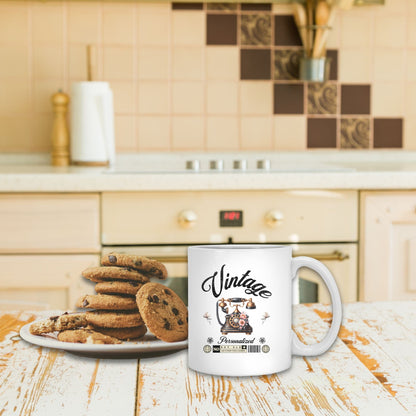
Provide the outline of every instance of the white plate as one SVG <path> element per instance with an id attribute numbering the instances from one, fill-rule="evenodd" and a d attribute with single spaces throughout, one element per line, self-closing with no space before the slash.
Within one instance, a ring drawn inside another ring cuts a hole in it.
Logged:
<path id="1" fill-rule="evenodd" d="M 121 344 L 87 344 L 73 343 L 58 341 L 53 333 L 46 336 L 36 335 L 32 335 L 29 330 L 31 323 L 23 326 L 20 331 L 21 338 L 30 343 L 44 347 L 59 349 L 83 355 L 111 355 L 113 356 L 149 354 L 163 352 L 173 351 L 187 348 L 188 344 L 188 340 L 168 343 L 158 339 L 148 331 L 145 336 L 135 341 L 125 341 Z"/>

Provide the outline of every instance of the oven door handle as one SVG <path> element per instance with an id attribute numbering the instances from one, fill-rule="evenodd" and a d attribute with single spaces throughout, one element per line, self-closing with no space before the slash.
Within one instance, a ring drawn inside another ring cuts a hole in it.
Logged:
<path id="1" fill-rule="evenodd" d="M 309 254 L 301 255 L 304 256 L 311 257 L 317 260 L 322 261 L 343 261 L 349 259 L 349 255 L 337 250 L 331 253 L 313 254 Z M 153 259 L 159 261 L 163 263 L 187 263 L 187 256 L 149 256 Z M 300 256 L 300 254 L 294 254 L 293 257 Z"/>

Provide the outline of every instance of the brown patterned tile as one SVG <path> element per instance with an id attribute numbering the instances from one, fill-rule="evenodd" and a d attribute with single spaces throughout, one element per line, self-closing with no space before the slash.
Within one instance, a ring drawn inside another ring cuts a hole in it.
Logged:
<path id="1" fill-rule="evenodd" d="M 330 58 L 330 67 L 329 80 L 338 80 L 338 50 L 327 50 L 327 57 Z"/>
<path id="2" fill-rule="evenodd" d="M 399 118 L 374 118 L 374 148 L 402 148 L 403 144 L 403 119 Z"/>
<path id="3" fill-rule="evenodd" d="M 278 84 L 274 84 L 274 114 L 304 114 L 304 84 Z"/>
<path id="4" fill-rule="evenodd" d="M 230 11 L 237 10 L 238 8 L 238 4 L 236 3 L 207 3 L 207 8 L 208 10 L 223 11 Z"/>
<path id="5" fill-rule="evenodd" d="M 336 114 L 337 106 L 337 85 L 334 83 L 308 83 L 308 114 Z"/>
<path id="6" fill-rule="evenodd" d="M 241 10 L 246 11 L 271 11 L 272 7 L 271 3 L 243 3 L 245 4 L 241 4 Z"/>
<path id="7" fill-rule="evenodd" d="M 297 49 L 288 49 L 284 50 L 274 50 L 274 72 L 273 76 L 275 80 L 299 80 L 299 65 L 300 59 L 302 55 L 302 51 Z"/>
<path id="8" fill-rule="evenodd" d="M 292 15 L 274 15 L 274 44 L 277 46 L 302 46 L 302 44 L 294 19 Z"/>
<path id="9" fill-rule="evenodd" d="M 241 16 L 240 37 L 242 45 L 258 45 L 267 46 L 271 44 L 271 15 L 266 13 L 257 14 L 244 14 Z"/>
<path id="10" fill-rule="evenodd" d="M 178 2 L 173 2 L 172 5 L 172 10 L 202 10 L 203 8 L 203 3 L 198 3 Z"/>
<path id="11" fill-rule="evenodd" d="M 370 114 L 370 97 L 371 93 L 370 89 L 370 85 L 341 85 L 341 114 Z"/>
<path id="12" fill-rule="evenodd" d="M 307 148 L 336 148 L 336 130 L 337 120 L 334 118 L 308 118 L 307 131 Z"/>
<path id="13" fill-rule="evenodd" d="M 271 51 L 267 49 L 241 49 L 240 54 L 240 78 L 243 80 L 267 80 L 271 79 Z"/>
<path id="14" fill-rule="evenodd" d="M 342 118 L 341 121 L 341 148 L 346 149 L 368 149 L 369 147 L 370 124 L 370 120 L 367 118 Z"/>
<path id="15" fill-rule="evenodd" d="M 237 15 L 233 14 L 207 14 L 207 45 L 237 45 Z"/>

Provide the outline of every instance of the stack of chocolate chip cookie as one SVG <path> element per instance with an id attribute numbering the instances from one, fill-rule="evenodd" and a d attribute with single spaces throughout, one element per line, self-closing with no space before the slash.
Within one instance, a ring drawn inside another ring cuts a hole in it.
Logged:
<path id="1" fill-rule="evenodd" d="M 136 295 L 140 288 L 144 286 L 152 278 L 166 279 L 167 271 L 164 265 L 157 261 L 141 256 L 128 255 L 112 253 L 101 258 L 102 267 L 88 268 L 82 272 L 82 276 L 96 283 L 95 287 L 96 295 L 84 295 L 78 301 L 76 307 L 92 310 L 85 312 L 89 330 L 121 340 L 132 339 L 142 337 L 147 331 L 146 326 L 139 312 L 136 300 Z"/>

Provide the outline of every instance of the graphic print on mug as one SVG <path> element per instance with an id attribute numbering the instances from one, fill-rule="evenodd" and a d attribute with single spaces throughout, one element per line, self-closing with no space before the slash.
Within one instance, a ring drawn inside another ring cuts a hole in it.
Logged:
<path id="1" fill-rule="evenodd" d="M 292 259 L 290 246 L 260 245 L 213 245 L 189 247 L 188 252 L 189 344 L 189 367 L 200 372 L 217 375 L 242 376 L 269 374 L 285 370 L 290 367 L 292 354 L 301 355 L 317 355 L 327 350 L 336 338 L 341 320 L 341 301 L 333 277 L 322 263 L 306 257 Z M 301 343 L 291 329 L 292 319 L 292 282 L 299 267 L 309 267 L 321 275 L 328 287 L 333 303 L 334 314 L 332 327 L 322 342 L 311 346 Z"/>

